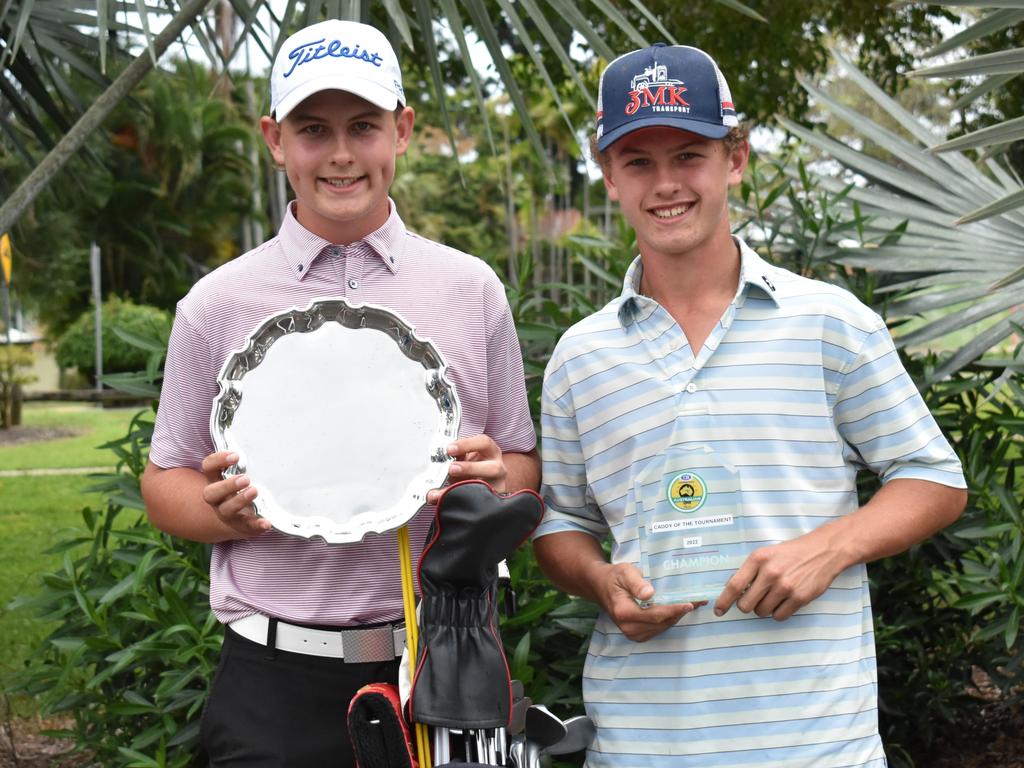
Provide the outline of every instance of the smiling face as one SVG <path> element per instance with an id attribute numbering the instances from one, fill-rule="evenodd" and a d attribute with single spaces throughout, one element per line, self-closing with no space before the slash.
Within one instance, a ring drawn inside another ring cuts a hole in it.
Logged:
<path id="1" fill-rule="evenodd" d="M 741 181 L 748 157 L 748 147 L 745 142 L 733 152 L 728 151 L 721 140 L 713 140 L 675 128 L 652 127 L 634 131 L 611 145 L 606 152 L 602 166 L 605 184 L 611 199 L 619 202 L 624 216 L 636 232 L 640 253 L 647 258 L 713 258 L 722 253 L 733 253 L 727 206 L 728 187 Z"/>
<path id="2" fill-rule="evenodd" d="M 279 123 L 269 117 L 261 118 L 261 129 L 275 162 L 284 166 L 296 198 L 297 220 L 308 230 L 333 243 L 346 244 L 359 240 L 383 225 L 389 216 L 388 192 L 395 173 L 395 158 L 406 151 L 412 132 L 414 113 L 408 106 L 397 116 L 345 91 L 325 90 L 312 95 L 297 106 Z"/>

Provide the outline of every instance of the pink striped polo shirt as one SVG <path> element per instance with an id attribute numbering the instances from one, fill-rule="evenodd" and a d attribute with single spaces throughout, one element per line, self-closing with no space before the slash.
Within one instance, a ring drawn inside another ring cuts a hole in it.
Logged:
<path id="1" fill-rule="evenodd" d="M 209 432 L 209 419 L 222 363 L 268 315 L 293 307 L 305 307 L 313 298 L 342 297 L 354 303 L 370 303 L 393 309 L 413 325 L 420 337 L 430 338 L 443 354 L 462 406 L 461 437 L 483 433 L 492 437 L 504 452 L 527 452 L 535 446 L 535 434 L 528 409 L 521 352 L 503 286 L 492 269 L 481 260 L 408 232 L 391 201 L 391 215 L 383 227 L 350 246 L 335 246 L 305 229 L 288 209 L 278 236 L 200 279 L 177 306 L 149 461 L 162 468 L 185 467 L 199 469 L 202 459 L 215 450 Z M 255 538 L 214 544 L 211 567 L 211 608 L 224 624 L 257 611 L 292 622 L 346 626 L 394 620 L 403 614 L 396 534 L 368 535 L 361 543 L 330 545 L 271 531 Z M 414 564 L 419 556 L 434 509 L 426 506 L 409 524 Z"/>

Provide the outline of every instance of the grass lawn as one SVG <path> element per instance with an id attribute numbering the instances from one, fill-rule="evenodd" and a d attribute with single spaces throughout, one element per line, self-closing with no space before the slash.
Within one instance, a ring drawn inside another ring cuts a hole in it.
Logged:
<path id="1" fill-rule="evenodd" d="M 109 451 L 96 449 L 100 445 L 125 435 L 132 417 L 141 409 L 137 407 L 104 409 L 92 404 L 72 403 L 45 403 L 31 402 L 24 405 L 22 425 L 14 428 L 15 434 L 19 430 L 57 430 L 68 433 L 54 439 L 6 443 L 0 433 L 0 470 L 113 466 L 117 458 Z"/>
<path id="2" fill-rule="evenodd" d="M 24 610 L 10 611 L 7 606 L 15 596 L 36 592 L 40 575 L 60 568 L 63 555 L 57 554 L 48 555 L 43 552 L 61 538 L 60 534 L 74 528 L 85 529 L 80 512 L 84 506 L 100 507 L 102 500 L 101 495 L 85 493 L 85 489 L 95 482 L 84 475 L 0 478 L 0 528 L 5 533 L 0 541 L 0 679 L 19 668 L 48 630 L 48 626 Z"/>
<path id="3" fill-rule="evenodd" d="M 43 554 L 66 533 L 75 528 L 85 532 L 80 510 L 88 505 L 98 509 L 103 503 L 102 496 L 85 490 L 97 482 L 84 474 L 0 477 L 0 529 L 4 534 L 0 542 L 0 685 L 13 671 L 23 668 L 25 661 L 51 628 L 26 610 L 11 611 L 7 606 L 16 596 L 33 594 L 38 590 L 40 576 L 61 567 L 63 554 Z M 112 467 L 117 463 L 114 454 L 97 446 L 123 436 L 138 408 L 104 409 L 89 404 L 67 403 L 26 403 L 23 412 L 23 425 L 5 434 L 0 433 L 0 470 L 90 467 Z M 32 708 L 31 703 L 21 702 L 15 709 Z"/>

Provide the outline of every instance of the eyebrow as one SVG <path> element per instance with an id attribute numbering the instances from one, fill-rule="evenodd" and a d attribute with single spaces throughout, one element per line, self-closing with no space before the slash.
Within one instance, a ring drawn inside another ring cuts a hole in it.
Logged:
<path id="1" fill-rule="evenodd" d="M 327 122 L 326 116 L 322 114 L 314 112 L 293 112 L 288 116 L 299 122 L 313 121 L 318 122 Z M 375 117 L 380 117 L 385 114 L 383 110 L 368 109 L 353 116 L 347 118 L 348 122 L 356 120 L 364 120 Z"/>
<path id="2" fill-rule="evenodd" d="M 713 140 L 700 137 L 692 140 L 688 140 L 669 147 L 668 152 L 673 153 L 699 146 L 703 146 L 708 144 Z M 620 149 L 620 154 L 625 155 L 645 155 L 651 153 L 647 150 L 634 146 L 627 146 Z"/>

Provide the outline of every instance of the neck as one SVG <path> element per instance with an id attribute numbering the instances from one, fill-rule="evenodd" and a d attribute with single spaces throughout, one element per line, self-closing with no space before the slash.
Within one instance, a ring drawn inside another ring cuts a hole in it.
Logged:
<path id="1" fill-rule="evenodd" d="M 690 306 L 710 303 L 718 304 L 723 298 L 730 301 L 735 294 L 739 279 L 741 261 L 739 248 L 730 235 L 728 241 L 717 245 L 714 249 L 706 248 L 700 253 L 692 252 L 681 257 L 649 252 L 641 248 L 643 269 L 639 290 L 643 295 L 653 298 L 664 306 Z"/>
<path id="2" fill-rule="evenodd" d="M 390 203 L 387 201 L 367 215 L 351 220 L 342 221 L 325 218 L 308 209 L 296 201 L 292 210 L 297 221 L 310 232 L 335 245 L 349 245 L 363 239 L 368 235 L 380 229 L 387 221 L 390 215 Z"/>

